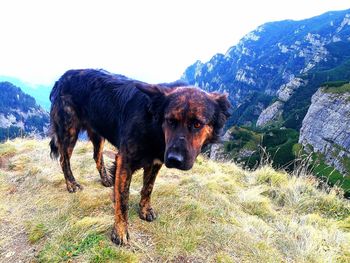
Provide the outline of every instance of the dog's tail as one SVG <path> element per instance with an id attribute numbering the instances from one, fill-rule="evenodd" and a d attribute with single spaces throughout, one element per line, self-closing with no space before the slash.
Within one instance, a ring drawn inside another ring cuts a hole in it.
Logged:
<path id="1" fill-rule="evenodd" d="M 60 86 L 60 82 L 58 81 L 56 81 L 55 84 L 52 89 L 50 93 L 50 94 L 49 98 L 52 104 L 56 101 L 55 100 L 59 97 Z"/>
<path id="2" fill-rule="evenodd" d="M 57 144 L 57 136 L 55 135 L 54 134 L 49 144 L 50 146 L 51 151 L 50 153 L 50 157 L 53 159 L 58 159 L 59 155 L 59 150 Z"/>
<path id="3" fill-rule="evenodd" d="M 58 159 L 59 155 L 58 140 L 57 131 L 56 133 L 57 128 L 55 124 L 55 117 L 57 117 L 57 114 L 61 98 L 60 98 L 59 94 L 60 90 L 60 86 L 59 81 L 56 81 L 56 82 L 50 94 L 51 107 L 50 114 L 50 130 L 51 140 L 49 144 L 51 149 L 50 156 L 53 159 Z"/>

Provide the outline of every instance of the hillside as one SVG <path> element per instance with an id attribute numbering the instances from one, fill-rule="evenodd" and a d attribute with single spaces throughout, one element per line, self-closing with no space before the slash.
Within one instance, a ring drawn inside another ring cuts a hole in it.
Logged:
<path id="1" fill-rule="evenodd" d="M 3 141 L 9 138 L 14 138 L 20 136 L 31 136 L 42 137 L 47 133 L 49 121 L 49 114 L 44 109 L 37 105 L 35 99 L 27 94 L 23 93 L 21 89 L 8 82 L 0 82 L 0 141 Z"/>
<path id="2" fill-rule="evenodd" d="M 72 158 L 72 168 L 77 178 L 85 188 L 82 192 L 70 194 L 66 191 L 63 176 L 58 163 L 49 159 L 48 140 L 37 141 L 33 140 L 16 139 L 0 145 L 0 236 L 0 262 L 76 262 L 350 262 L 350 202 L 338 197 L 339 189 L 335 188 L 328 192 L 320 186 L 314 178 L 306 175 L 297 177 L 276 171 L 267 166 L 261 167 L 254 172 L 243 170 L 232 163 L 216 162 L 199 157 L 193 169 L 187 172 L 162 168 L 156 183 L 153 198 L 154 207 L 158 214 L 157 220 L 151 223 L 140 220 L 137 211 L 141 181 L 140 171 L 134 176 L 131 188 L 130 205 L 130 219 L 131 245 L 127 247 L 115 247 L 109 240 L 113 217 L 113 209 L 111 199 L 112 189 L 101 186 L 92 156 L 92 146 L 88 143 L 78 143 Z M 108 157 L 111 152 L 107 149 L 106 162 L 112 161 Z"/>
<path id="3" fill-rule="evenodd" d="M 46 110 L 49 111 L 51 104 L 49 98 L 49 96 L 52 86 L 49 87 L 44 85 L 36 85 L 25 82 L 17 78 L 13 77 L 4 76 L 0 76 L 0 82 L 9 82 L 13 84 L 18 87 L 21 87 L 21 90 L 25 93 L 33 97 L 36 101 L 38 105 L 39 105 Z"/>
<path id="4" fill-rule="evenodd" d="M 287 104 L 285 111 L 278 106 L 279 113 L 273 121 L 290 122 L 297 116 L 299 122 L 293 126 L 301 126 L 301 121 L 307 112 L 303 107 L 310 105 L 311 96 L 318 88 L 321 80 L 314 75 L 318 72 L 326 72 L 346 64 L 350 57 L 350 10 L 330 12 L 308 19 L 298 21 L 288 20 L 267 23 L 262 25 L 242 38 L 237 45 L 230 47 L 225 54 L 216 54 L 207 62 L 197 61 L 186 69 L 182 78 L 192 84 L 197 85 L 209 91 L 225 91 L 229 93 L 232 102 L 236 109 L 230 121 L 231 124 L 240 125 L 250 125 L 254 126 L 259 116 L 263 110 L 277 99 Z M 298 99 L 303 98 L 294 112 L 291 104 L 296 103 L 294 94 L 300 90 L 304 95 L 297 94 Z M 339 72 L 337 80 L 349 80 L 349 75 Z"/>

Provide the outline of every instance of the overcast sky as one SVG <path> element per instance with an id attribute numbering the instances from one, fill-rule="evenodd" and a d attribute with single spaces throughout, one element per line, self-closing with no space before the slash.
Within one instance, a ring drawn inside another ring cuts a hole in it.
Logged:
<path id="1" fill-rule="evenodd" d="M 42 84 L 50 84 L 67 70 L 73 68 L 101 68 L 152 83 L 177 80 L 187 67 L 197 60 L 208 61 L 216 52 L 225 53 L 228 48 L 235 44 L 247 33 L 266 22 L 288 19 L 298 20 L 311 17 L 329 11 L 346 9 L 350 8 L 350 0 L 212 0 L 214 1 L 198 0 L 123 0 L 100 0 L 96 1 L 82 0 L 0 0 L 0 75 L 13 76 L 31 83 Z"/>

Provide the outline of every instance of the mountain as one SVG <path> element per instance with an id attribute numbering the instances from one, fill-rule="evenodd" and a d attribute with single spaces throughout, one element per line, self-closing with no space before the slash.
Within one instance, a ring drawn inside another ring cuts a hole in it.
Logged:
<path id="1" fill-rule="evenodd" d="M 9 82 L 0 82 L 0 141 L 20 136 L 34 136 L 39 137 L 43 136 L 47 133 L 49 121 L 49 117 L 48 112 L 36 104 L 36 102 L 34 98 L 22 92 L 22 90 Z"/>
<path id="2" fill-rule="evenodd" d="M 0 82 L 9 82 L 13 84 L 18 87 L 20 87 L 23 92 L 35 98 L 36 102 L 42 107 L 46 110 L 49 111 L 51 104 L 49 99 L 49 95 L 52 87 L 50 87 L 43 85 L 34 85 L 23 81 L 19 79 L 14 77 L 4 76 L 0 76 Z"/>
<path id="3" fill-rule="evenodd" d="M 319 16 L 299 21 L 289 20 L 267 23 L 259 27 L 242 38 L 237 45 L 233 46 L 224 54 L 216 54 L 206 63 L 198 61 L 186 69 L 182 77 L 183 80 L 209 91 L 227 92 L 235 108 L 230 124 L 246 125 L 255 126 L 260 114 L 265 111 L 258 124 L 262 126 L 277 122 L 281 126 L 286 122 L 293 123 L 294 127 L 300 128 L 302 120 L 311 102 L 311 96 L 319 87 L 322 81 L 330 80 L 320 74 L 335 70 L 339 75 L 331 78 L 339 77 L 346 80 L 350 78 L 349 73 L 339 72 L 339 67 L 347 67 L 350 63 L 350 10 L 329 12 Z M 307 108 L 298 107 L 298 112 L 292 112 L 292 118 L 288 111 L 296 102 Z M 304 94 L 302 101 L 295 101 L 295 97 L 300 99 L 300 93 Z M 271 109 L 265 109 L 272 105 Z M 298 89 L 303 89 L 302 93 Z"/>
<path id="4" fill-rule="evenodd" d="M 9 262 L 194 262 L 349 262 L 350 240 L 350 203 L 339 195 L 339 189 L 329 190 L 307 175 L 295 176 L 263 166 L 254 171 L 244 170 L 231 162 L 216 162 L 199 156 L 193 168 L 187 172 L 163 167 L 155 183 L 152 199 L 153 207 L 157 213 L 157 219 L 151 223 L 140 220 L 138 214 L 139 191 L 142 187 L 142 170 L 134 174 L 130 189 L 130 200 L 129 219 L 131 231 L 131 245 L 127 247 L 117 247 L 110 240 L 111 229 L 113 222 L 113 189 L 101 186 L 92 156 L 92 145 L 88 142 L 78 142 L 71 160 L 74 174 L 84 187 L 83 191 L 73 194 L 67 193 L 59 162 L 54 162 L 49 158 L 48 140 L 15 139 L 0 145 L 0 198 L 1 202 L 0 217 L 0 234 L 3 241 L 0 245 L 0 262 Z M 105 162 L 112 163 L 114 155 L 105 156 Z M 113 147 L 106 145 L 108 151 L 114 151 Z"/>

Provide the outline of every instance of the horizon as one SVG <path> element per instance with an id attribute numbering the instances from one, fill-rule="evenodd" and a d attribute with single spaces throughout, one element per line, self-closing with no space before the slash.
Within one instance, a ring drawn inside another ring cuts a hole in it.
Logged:
<path id="1" fill-rule="evenodd" d="M 226 0 L 221 0 L 214 3 L 195 1 L 188 2 L 182 1 L 168 3 L 158 0 L 145 2 L 133 0 L 127 3 L 106 0 L 97 2 L 91 1 L 76 1 L 72 3 L 65 1 L 48 1 L 37 0 L 29 2 L 17 0 L 6 3 L 1 3 L 0 8 L 6 12 L 0 17 L 0 27 L 4 41 L 0 47 L 0 76 L 14 77 L 31 86 L 42 85 L 50 85 L 66 71 L 72 68 L 99 68 L 151 83 L 170 82 L 180 78 L 186 68 L 198 60 L 205 62 L 218 53 L 224 53 L 247 34 L 262 24 L 284 20 L 304 20 L 327 12 L 345 10 L 350 8 L 348 1 L 328 1 L 313 0 L 305 3 L 300 0 L 292 1 L 280 1 L 272 0 L 256 3 L 250 0 L 239 3 Z M 119 10 L 126 11 L 118 13 Z"/>

